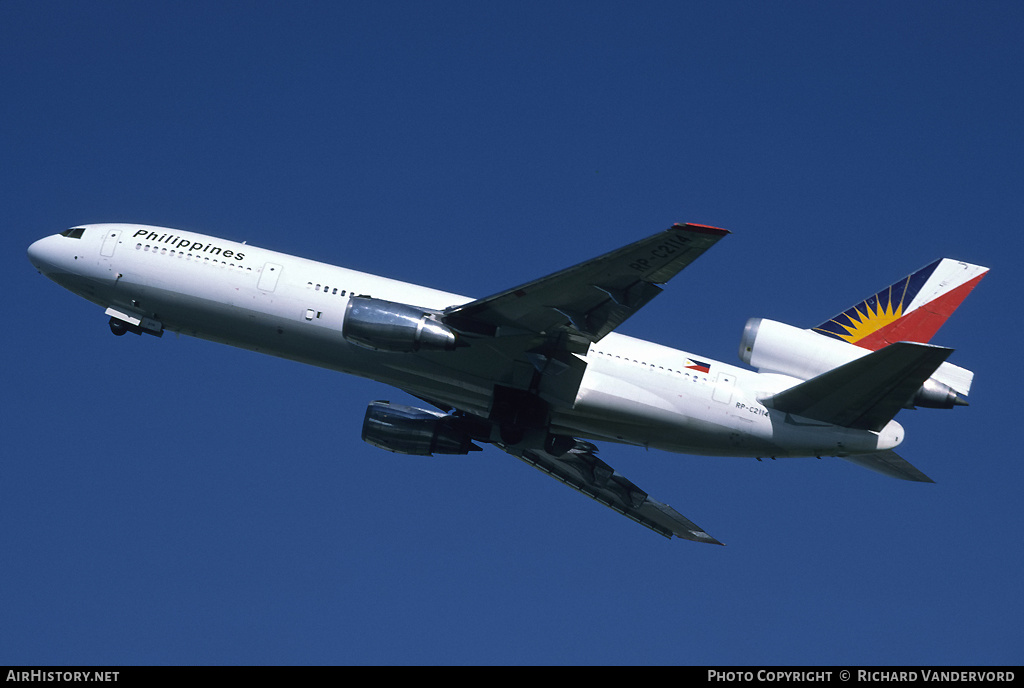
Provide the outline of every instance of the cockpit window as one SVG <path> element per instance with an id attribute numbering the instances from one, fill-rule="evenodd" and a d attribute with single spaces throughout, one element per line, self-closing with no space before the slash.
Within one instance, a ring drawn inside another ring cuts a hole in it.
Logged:
<path id="1" fill-rule="evenodd" d="M 62 236 L 69 238 L 77 239 L 81 238 L 85 230 L 85 227 L 78 227 L 76 228 L 71 228 L 61 233 L 61 237 Z"/>

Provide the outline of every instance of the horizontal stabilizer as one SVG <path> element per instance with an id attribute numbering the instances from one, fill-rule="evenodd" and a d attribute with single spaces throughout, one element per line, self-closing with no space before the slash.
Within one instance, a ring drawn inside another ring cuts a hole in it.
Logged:
<path id="1" fill-rule="evenodd" d="M 895 478 L 910 481 L 934 483 L 934 481 L 892 450 L 887 450 L 866 454 L 861 454 L 841 457 L 845 460 L 884 475 Z"/>
<path id="2" fill-rule="evenodd" d="M 921 387 L 952 352 L 952 349 L 917 343 L 899 342 L 833 369 L 763 400 L 764 406 L 807 418 L 846 427 L 878 432 L 910 401 Z"/>

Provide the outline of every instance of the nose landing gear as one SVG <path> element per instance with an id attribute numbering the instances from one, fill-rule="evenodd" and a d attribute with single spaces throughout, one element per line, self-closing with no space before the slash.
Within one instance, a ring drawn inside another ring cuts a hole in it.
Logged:
<path id="1" fill-rule="evenodd" d="M 109 321 L 109 326 L 112 333 L 116 336 L 122 336 L 129 331 L 130 325 L 125 322 L 113 317 L 111 317 Z M 137 327 L 136 329 L 136 334 L 140 334 Z"/>
<path id="2" fill-rule="evenodd" d="M 163 333 L 163 324 L 158 320 L 147 317 L 137 317 L 123 313 L 112 308 L 108 308 L 106 314 L 111 316 L 108 323 L 111 331 L 115 336 L 123 336 L 127 331 L 140 336 L 144 332 L 154 336 L 161 337 Z"/>

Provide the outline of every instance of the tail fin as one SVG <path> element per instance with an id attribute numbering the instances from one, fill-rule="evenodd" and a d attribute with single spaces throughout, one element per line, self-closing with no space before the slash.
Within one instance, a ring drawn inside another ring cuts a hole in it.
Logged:
<path id="1" fill-rule="evenodd" d="M 927 343 L 987 272 L 988 268 L 945 258 L 930 264 L 814 328 L 814 332 L 851 343 L 873 351 L 900 341 Z"/>

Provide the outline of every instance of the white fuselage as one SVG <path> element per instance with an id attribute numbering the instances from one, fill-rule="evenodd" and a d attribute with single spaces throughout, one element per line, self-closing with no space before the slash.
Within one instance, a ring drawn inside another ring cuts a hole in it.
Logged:
<path id="1" fill-rule="evenodd" d="M 490 410 L 495 380 L 484 365 L 460 366 L 460 352 L 397 353 L 374 351 L 349 343 L 341 334 L 349 298 L 359 294 L 436 310 L 469 302 L 469 298 L 196 233 L 141 225 L 88 225 L 78 238 L 54 234 L 34 243 L 28 253 L 38 270 L 69 290 L 119 314 L 156 323 L 164 329 L 381 381 L 406 391 L 486 418 Z M 903 429 L 893 421 L 880 433 L 849 429 L 798 418 L 764 407 L 757 399 L 799 383 L 797 378 L 759 373 L 613 332 L 591 346 L 585 357 L 587 366 L 574 403 L 552 409 L 551 431 L 579 437 L 648 446 L 675 452 L 760 457 L 843 455 L 893 448 L 903 440 Z"/>

